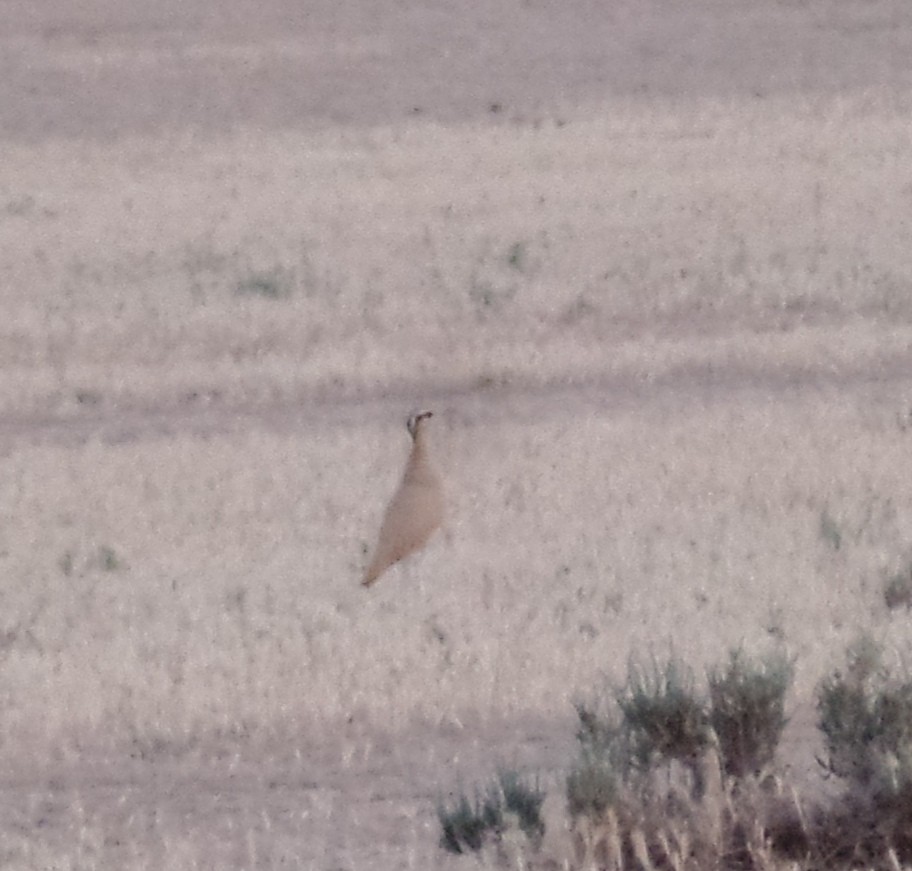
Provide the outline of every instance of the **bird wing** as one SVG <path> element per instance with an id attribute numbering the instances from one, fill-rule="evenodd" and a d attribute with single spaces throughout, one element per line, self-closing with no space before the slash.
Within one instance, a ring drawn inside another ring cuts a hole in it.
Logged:
<path id="1" fill-rule="evenodd" d="M 412 482 L 403 482 L 387 508 L 381 527 L 374 556 L 363 581 L 364 585 L 370 585 L 388 568 L 424 545 L 441 523 L 443 514 L 443 502 L 439 487 L 422 486 Z"/>

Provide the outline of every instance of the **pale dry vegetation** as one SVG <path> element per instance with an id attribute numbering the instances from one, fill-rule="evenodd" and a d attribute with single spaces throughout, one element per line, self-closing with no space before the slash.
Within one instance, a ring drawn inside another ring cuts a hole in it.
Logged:
<path id="1" fill-rule="evenodd" d="M 449 779 L 450 757 L 410 746 L 416 719 L 432 723 L 431 734 L 463 724 L 460 740 L 471 743 L 487 732 L 504 736 L 489 751 L 510 758 L 510 742 L 522 742 L 523 718 L 552 714 L 563 724 L 575 695 L 623 672 L 628 651 L 673 647 L 698 666 L 716 662 L 729 646 L 783 643 L 796 659 L 797 677 L 789 714 L 810 703 L 813 686 L 859 629 L 871 629 L 901 647 L 909 636 L 909 612 L 885 607 L 882 576 L 909 539 L 909 498 L 896 474 L 909 445 L 884 408 L 855 396 L 767 400 L 751 391 L 686 409 L 676 397 L 599 416 L 568 402 L 533 421 L 462 419 L 454 412 L 436 447 L 445 464 L 453 500 L 451 533 L 366 598 L 357 584 L 378 514 L 400 464 L 385 462 L 402 426 L 397 419 L 384 428 L 306 424 L 293 431 L 153 438 L 119 444 L 20 446 L 4 472 L 6 575 L 20 581 L 3 592 L 11 635 L 3 664 L 5 700 L 3 730 L 13 769 L 23 747 L 73 763 L 87 755 L 197 761 L 203 771 L 236 757 L 241 771 L 292 767 L 317 795 L 322 780 L 309 775 L 317 736 L 352 719 L 354 734 L 329 751 L 335 776 L 368 790 L 381 750 L 370 728 L 396 733 L 394 759 L 422 766 L 429 781 L 421 806 Z M 816 746 L 798 730 L 789 764 L 813 776 Z M 819 529 L 824 509 L 835 517 L 845 542 L 837 551 Z M 344 832 L 352 817 L 339 809 L 327 811 L 326 825 Z M 319 842 L 338 846 L 339 832 Z M 514 717 L 510 733 L 497 724 Z"/>
<path id="2" fill-rule="evenodd" d="M 851 634 L 873 624 L 901 636 L 909 616 L 883 604 L 882 577 L 910 540 L 907 494 L 895 472 L 908 449 L 908 438 L 888 421 L 872 427 L 877 408 L 836 397 L 766 400 L 753 392 L 684 410 L 673 397 L 650 409 L 616 409 L 612 415 L 589 415 L 568 403 L 533 422 L 452 419 L 434 444 L 451 487 L 450 533 L 367 597 L 356 586 L 384 499 L 400 467 L 394 445 L 407 440 L 397 419 L 382 429 L 301 422 L 295 431 L 150 438 L 118 444 L 20 446 L 4 471 L 6 572 L 22 582 L 5 590 L 7 614 L 38 613 L 5 666 L 10 701 L 3 727 L 40 722 L 55 740 L 81 719 L 115 736 L 119 727 L 183 738 L 211 720 L 219 727 L 274 723 L 285 711 L 293 723 L 361 715 L 406 723 L 414 713 L 446 719 L 470 710 L 490 715 L 561 706 L 632 649 L 671 643 L 702 661 L 742 639 L 786 640 L 811 679 Z M 835 513 L 847 540 L 837 551 L 818 527 L 824 510 Z"/>
<path id="3" fill-rule="evenodd" d="M 862 61 L 876 11 L 904 54 L 904 6 L 845 4 L 836 23 L 807 5 L 754 7 L 743 34 L 768 22 L 817 48 L 841 26 L 832 90 L 804 86 L 688 88 L 629 89 L 502 104 L 491 94 L 480 116 L 463 108 L 457 69 L 451 107 L 360 123 L 263 121 L 255 105 L 230 123 L 166 123 L 152 136 L 143 102 L 123 129 L 63 117 L 55 134 L 23 115 L 0 160 L 0 735 L 0 853 L 4 867 L 206 867 L 423 868 L 465 861 L 440 855 L 434 801 L 499 763 L 540 770 L 547 812 L 571 762 L 573 701 L 624 674 L 631 652 L 675 652 L 699 671 L 724 661 L 728 651 L 786 650 L 796 669 L 778 763 L 796 781 L 820 792 L 814 689 L 860 632 L 872 632 L 897 657 L 907 650 L 912 543 L 910 341 L 912 163 L 905 72 L 885 87 Z M 241 39 L 245 14 L 219 21 L 211 43 L 140 23 L 135 30 L 53 29 L 36 10 L 36 34 L 10 30 L 7 81 L 74 75 L 99 88 L 137 65 L 152 85 L 176 56 L 177 81 L 251 68 L 260 31 Z M 446 534 L 367 594 L 358 585 L 383 505 L 408 450 L 403 415 L 419 402 L 437 411 L 433 450 L 448 487 Z M 388 31 L 333 6 L 341 57 L 397 62 Z M 629 50 L 650 70 L 648 28 L 677 33 L 658 6 L 642 19 L 623 11 L 605 34 L 637 32 Z M 261 50 L 275 62 L 329 63 L 324 51 L 269 36 Z M 723 80 L 716 27 L 687 45 L 704 51 L 706 79 Z M 0 85 L 0 112 L 13 119 L 14 86 Z M 744 57 L 745 69 L 765 69 L 762 43 Z M 147 25 L 161 42 L 137 55 Z M 526 88 L 521 65 L 504 86 Z M 553 50 L 547 26 L 530 33 Z"/>
<path id="4" fill-rule="evenodd" d="M 903 228 L 912 184 L 907 115 L 890 101 L 862 93 L 820 103 L 807 98 L 770 100 L 746 106 L 705 100 L 645 109 L 635 104 L 613 106 L 611 115 L 559 126 L 445 128 L 429 125 L 317 134 L 243 132 L 212 142 L 176 137 L 74 145 L 66 140 L 4 149 L 6 212 L 0 254 L 5 265 L 4 402 L 8 413 L 70 411 L 78 405 L 181 404 L 212 394 L 233 402 L 291 401 L 319 390 L 353 396 L 388 384 L 509 384 L 595 377 L 660 379 L 679 369 L 798 374 L 810 369 L 834 378 L 895 370 L 912 331 L 907 290 L 912 268 Z M 25 305 L 15 294 L 21 286 L 33 289 Z"/>

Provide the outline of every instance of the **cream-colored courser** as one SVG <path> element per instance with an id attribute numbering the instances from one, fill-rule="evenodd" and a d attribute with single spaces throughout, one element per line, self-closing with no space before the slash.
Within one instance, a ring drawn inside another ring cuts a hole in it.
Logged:
<path id="1" fill-rule="evenodd" d="M 442 481 L 430 461 L 426 441 L 426 423 L 432 416 L 432 412 L 424 411 L 410 416 L 407 425 L 413 444 L 401 482 L 385 513 L 373 558 L 365 573 L 362 584 L 369 587 L 391 566 L 421 548 L 441 525 L 444 513 L 444 502 Z"/>

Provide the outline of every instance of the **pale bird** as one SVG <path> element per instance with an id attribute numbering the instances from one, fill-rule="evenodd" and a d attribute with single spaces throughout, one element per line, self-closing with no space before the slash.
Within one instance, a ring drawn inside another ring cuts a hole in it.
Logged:
<path id="1" fill-rule="evenodd" d="M 374 583 L 386 569 L 421 548 L 441 525 L 444 513 L 443 483 L 429 460 L 425 431 L 426 423 L 432 416 L 432 412 L 425 411 L 409 416 L 406 426 L 413 440 L 412 448 L 399 486 L 385 512 L 373 558 L 365 573 L 362 583 L 366 587 Z"/>

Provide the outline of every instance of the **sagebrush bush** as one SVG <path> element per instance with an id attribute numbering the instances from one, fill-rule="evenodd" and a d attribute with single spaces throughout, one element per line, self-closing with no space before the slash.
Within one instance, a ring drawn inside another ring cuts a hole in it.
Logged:
<path id="1" fill-rule="evenodd" d="M 881 649 L 866 637 L 848 651 L 846 674 L 836 671 L 822 681 L 818 689 L 819 724 L 824 736 L 827 755 L 825 763 L 829 771 L 848 780 L 855 789 L 860 788 L 878 802 L 907 804 L 912 813 L 912 677 L 897 678 L 884 664 Z"/>
<path id="2" fill-rule="evenodd" d="M 568 811 L 571 817 L 587 816 L 591 818 L 598 818 L 619 801 L 622 782 L 618 772 L 609 760 L 592 755 L 584 755 L 571 770 L 566 779 L 566 794 Z"/>
<path id="3" fill-rule="evenodd" d="M 473 805 L 465 795 L 461 795 L 453 808 L 438 804 L 437 814 L 442 830 L 440 845 L 449 852 L 459 854 L 469 851 L 479 851 L 483 845 L 486 833 L 496 828 L 498 824 L 496 809 L 485 800 L 476 799 Z"/>
<path id="4" fill-rule="evenodd" d="M 533 846 L 539 845 L 546 828 L 540 811 L 546 795 L 537 782 L 530 785 L 515 772 L 504 770 L 498 773 L 496 782 L 482 794 L 477 794 L 473 803 L 463 793 L 452 808 L 438 802 L 437 815 L 442 829 L 441 846 L 449 852 L 458 854 L 480 850 L 489 839 L 498 839 L 508 826 L 508 814 L 514 815 L 517 825 Z"/>
<path id="5" fill-rule="evenodd" d="M 463 795 L 452 809 L 437 808 L 443 831 L 441 845 L 452 852 L 476 851 L 493 842 L 497 867 L 633 870 L 637 869 L 792 871 L 903 869 L 912 861 L 912 678 L 891 676 L 877 645 L 864 638 L 850 650 L 845 674 L 837 671 L 818 686 L 818 704 L 830 771 L 847 779 L 852 789 L 831 802 L 808 806 L 772 772 L 772 762 L 785 725 L 784 698 L 794 676 L 794 663 L 780 653 L 755 661 L 733 650 L 726 664 L 708 672 L 709 699 L 697 693 L 693 673 L 675 659 L 647 670 L 631 666 L 626 683 L 613 693 L 608 708 L 577 703 L 579 756 L 564 781 L 570 839 L 559 856 L 540 849 L 545 826 L 540 815 L 545 793 L 524 783 L 515 772 L 501 772 L 494 786 L 471 802 Z M 537 851 L 527 857 L 503 849 L 508 843 Z M 525 834 L 518 842 L 501 837 L 508 828 Z"/>
<path id="6" fill-rule="evenodd" d="M 629 755 L 625 748 L 625 738 L 622 725 L 616 716 L 598 711 L 595 707 L 578 701 L 575 706 L 579 723 L 576 735 L 580 750 L 578 758 L 565 780 L 565 790 L 568 812 L 573 819 L 583 816 L 593 820 L 599 819 L 618 802 L 629 765 Z"/>
<path id="7" fill-rule="evenodd" d="M 498 785 L 500 794 L 503 798 L 503 805 L 506 812 L 515 814 L 520 829 L 533 844 L 538 844 L 545 832 L 545 825 L 541 815 L 541 809 L 546 795 L 537 781 L 531 784 L 524 782 L 515 771 L 504 770 L 498 776 Z"/>
<path id="8" fill-rule="evenodd" d="M 664 762 L 677 761 L 690 770 L 694 777 L 694 790 L 698 794 L 702 789 L 697 761 L 712 743 L 711 729 L 705 702 L 696 692 L 693 671 L 673 657 L 663 667 L 654 662 L 648 670 L 633 664 L 629 667 L 627 683 L 617 694 L 617 702 L 623 718 L 624 729 L 633 758 L 639 767 L 646 770 Z"/>
<path id="9" fill-rule="evenodd" d="M 794 673 L 793 663 L 781 654 L 774 654 L 760 661 L 754 661 L 745 656 L 741 650 L 732 651 L 725 669 L 712 669 L 708 676 L 710 700 L 709 719 L 719 743 L 719 748 L 725 773 L 739 779 L 749 774 L 758 775 L 772 763 L 787 721 L 784 713 L 785 695 L 791 684 Z"/>
<path id="10" fill-rule="evenodd" d="M 576 710 L 579 724 L 576 734 L 576 738 L 583 752 L 600 754 L 614 751 L 623 735 L 623 724 L 618 721 L 617 717 L 599 711 L 594 707 L 578 701 L 574 706 Z"/>

